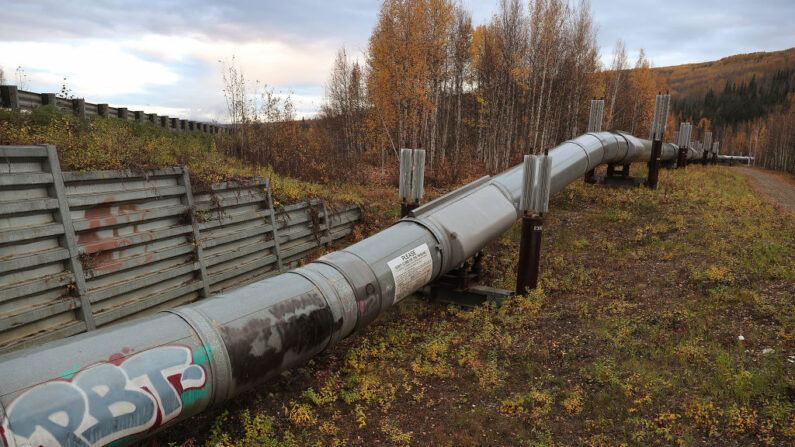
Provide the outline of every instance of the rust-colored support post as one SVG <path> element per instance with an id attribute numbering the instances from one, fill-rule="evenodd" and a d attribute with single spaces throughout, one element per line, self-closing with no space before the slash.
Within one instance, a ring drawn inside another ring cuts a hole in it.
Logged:
<path id="1" fill-rule="evenodd" d="M 522 217 L 521 238 L 519 250 L 519 260 L 517 268 L 516 293 L 523 294 L 537 287 L 540 259 L 541 239 L 543 228 L 543 215 L 548 209 L 549 193 L 551 185 L 551 164 L 549 158 L 545 150 L 545 155 L 537 157 L 526 155 L 524 159 L 522 186 L 522 192 L 520 200 L 520 209 L 523 213 Z"/>
<path id="2" fill-rule="evenodd" d="M 595 169 L 593 169 L 585 173 L 584 180 L 584 182 L 589 184 L 593 184 L 597 183 L 597 181 L 595 177 Z"/>
<path id="3" fill-rule="evenodd" d="M 677 168 L 682 168 L 686 167 L 687 161 L 687 155 L 688 149 L 685 147 L 680 146 L 679 149 L 677 161 Z"/>
<path id="4" fill-rule="evenodd" d="M 534 214 L 525 214 L 522 218 L 522 224 L 516 288 L 517 294 L 524 294 L 536 288 L 538 283 L 538 278 L 541 243 L 543 228 L 543 216 Z"/>
<path id="5" fill-rule="evenodd" d="M 651 189 L 656 189 L 658 181 L 661 162 L 661 157 L 662 141 L 656 138 L 652 143 L 651 157 L 648 163 L 648 174 L 646 186 Z"/>
<path id="6" fill-rule="evenodd" d="M 401 203 L 401 218 L 408 216 L 409 213 L 413 210 L 419 206 L 419 202 L 415 201 L 408 202 L 404 200 Z"/>

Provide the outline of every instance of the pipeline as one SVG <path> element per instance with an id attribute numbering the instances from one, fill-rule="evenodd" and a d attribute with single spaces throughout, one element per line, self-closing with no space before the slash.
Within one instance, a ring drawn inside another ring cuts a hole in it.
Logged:
<path id="1" fill-rule="evenodd" d="M 391 227 L 342 250 L 330 253 L 300 268 L 200 301 L 136 320 L 0 356 L 0 438 L 5 447 L 38 446 L 86 446 L 130 443 L 221 403 L 307 360 L 369 323 L 393 305 L 441 275 L 458 266 L 514 225 L 518 217 L 522 182 L 522 164 L 495 176 L 486 176 L 415 209 Z M 551 149 L 551 193 L 558 192 L 600 164 L 646 162 L 651 156 L 651 142 L 624 133 L 596 132 L 585 134 Z M 679 149 L 671 143 L 663 143 L 661 160 L 675 160 Z M 689 147 L 688 159 L 699 159 L 702 152 Z"/>

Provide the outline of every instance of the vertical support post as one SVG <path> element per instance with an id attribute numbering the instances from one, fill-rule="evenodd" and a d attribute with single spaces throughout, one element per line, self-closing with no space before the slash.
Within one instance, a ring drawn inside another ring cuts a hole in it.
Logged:
<path id="1" fill-rule="evenodd" d="M 43 106 L 50 105 L 54 107 L 57 107 L 57 98 L 55 93 L 44 93 L 42 94 L 41 95 L 41 101 Z"/>
<path id="2" fill-rule="evenodd" d="M 266 183 L 267 197 L 271 227 L 274 244 L 274 249 L 277 261 L 277 267 L 279 272 L 283 272 L 283 261 L 280 249 L 280 245 L 278 233 L 278 225 L 275 214 L 273 203 L 270 178 L 266 178 Z"/>
<path id="3" fill-rule="evenodd" d="M 160 116 L 159 119 L 159 124 L 160 126 L 165 128 L 169 128 L 170 120 L 171 119 L 167 116 Z"/>
<path id="4" fill-rule="evenodd" d="M 655 106 L 655 113 L 652 124 L 651 133 L 652 144 L 650 158 L 648 165 L 648 174 L 646 182 L 646 186 L 651 189 L 657 189 L 661 161 L 662 139 L 664 135 L 667 121 L 667 115 L 670 102 L 670 95 L 657 95 L 657 97 L 660 107 Z"/>
<path id="5" fill-rule="evenodd" d="M 146 119 L 145 115 L 143 111 L 134 111 L 135 121 L 140 122 L 144 122 Z"/>
<path id="6" fill-rule="evenodd" d="M 667 125 L 667 119 L 669 110 L 671 95 L 667 93 L 664 96 L 663 101 L 662 112 L 660 117 L 660 121 L 657 127 L 658 131 L 658 139 L 661 140 L 663 139 L 666 131 Z"/>
<path id="7" fill-rule="evenodd" d="M 604 106 L 605 102 L 603 98 L 598 101 L 598 107 L 596 127 L 595 131 L 598 132 L 602 132 Z"/>
<path id="8" fill-rule="evenodd" d="M 600 101 L 595 99 L 591 101 L 589 118 L 587 130 L 588 133 L 597 132 L 597 120 L 599 116 Z M 595 174 L 595 170 L 592 169 L 584 174 L 584 182 L 590 184 L 596 184 Z"/>
<path id="9" fill-rule="evenodd" d="M 682 122 L 680 126 L 678 146 L 679 146 L 679 149 L 677 161 L 677 168 L 682 168 L 686 167 L 687 161 L 687 154 L 689 150 L 688 146 L 689 144 L 689 133 L 688 128 L 690 124 Z"/>
<path id="10" fill-rule="evenodd" d="M 118 108 L 117 111 L 117 117 L 123 121 L 127 121 L 128 119 L 129 113 L 127 108 Z"/>
<path id="11" fill-rule="evenodd" d="M 520 294 L 524 294 L 536 288 L 538 283 L 538 275 L 541 243 L 543 228 L 543 217 L 536 214 L 525 214 L 522 218 L 522 222 L 520 248 L 516 286 L 516 293 Z"/>
<path id="12" fill-rule="evenodd" d="M 56 148 L 52 145 L 45 145 L 48 154 L 45 169 L 53 175 L 52 191 L 58 200 L 58 210 L 55 217 L 62 224 L 64 231 L 63 242 L 69 253 L 69 268 L 74 276 L 74 284 L 80 303 L 80 315 L 88 331 L 95 330 L 96 326 L 91 309 L 91 303 L 87 291 L 84 272 L 80 261 L 76 236 L 71 215 Z"/>
<path id="13" fill-rule="evenodd" d="M 652 122 L 651 122 L 649 134 L 649 140 L 655 140 L 657 135 L 657 128 L 659 120 L 660 113 L 662 105 L 662 95 L 658 94 L 655 98 L 655 103 Z"/>
<path id="14" fill-rule="evenodd" d="M 86 119 L 86 113 L 85 100 L 81 98 L 79 99 L 73 99 L 72 104 L 75 115 L 80 119 Z"/>
<path id="15" fill-rule="evenodd" d="M 702 158 L 702 164 L 705 165 L 708 163 L 708 156 L 711 149 L 711 144 L 712 132 L 705 132 L 704 138 Z"/>
<path id="16" fill-rule="evenodd" d="M 424 191 L 424 177 L 425 155 L 425 149 L 416 149 L 413 151 L 412 168 L 411 190 L 410 195 L 412 200 L 409 211 L 410 211 L 419 206 L 419 201 L 422 199 Z"/>
<path id="17" fill-rule="evenodd" d="M 157 126 L 158 124 L 158 115 L 154 113 L 148 115 L 149 119 L 149 120 L 153 125 Z"/>
<path id="18" fill-rule="evenodd" d="M 108 104 L 97 104 L 97 111 L 99 116 L 103 118 L 109 118 L 109 114 L 108 111 L 109 107 Z"/>
<path id="19" fill-rule="evenodd" d="M 652 143 L 651 156 L 648 165 L 648 175 L 646 185 L 651 189 L 656 189 L 657 187 L 661 162 L 661 157 L 662 139 L 655 139 Z"/>
<path id="20" fill-rule="evenodd" d="M 325 227 L 328 240 L 326 244 L 327 248 L 331 249 L 332 245 L 331 224 L 331 217 L 329 213 L 328 208 L 325 201 L 322 201 L 322 206 L 323 210 Z"/>
<path id="21" fill-rule="evenodd" d="M 597 100 L 595 99 L 591 101 L 591 107 L 588 125 L 588 132 L 601 132 L 602 128 L 604 100 Z M 593 168 L 584 175 L 584 183 L 594 184 L 597 182 L 595 176 L 595 170 Z"/>
<path id="22" fill-rule="evenodd" d="M 519 259 L 517 270 L 516 293 L 523 294 L 537 287 L 541 244 L 543 228 L 543 215 L 548 209 L 548 203 L 551 179 L 551 161 L 546 154 L 542 157 L 525 156 L 523 167 L 523 180 L 522 195 L 520 199 L 520 208 L 523 212 Z"/>
<path id="23" fill-rule="evenodd" d="M 402 148 L 400 151 L 399 186 L 399 196 L 401 200 L 401 218 L 406 217 L 410 211 L 411 187 L 412 154 L 412 150 L 407 148 Z"/>
<path id="24" fill-rule="evenodd" d="M 9 108 L 15 110 L 19 109 L 19 101 L 18 90 L 17 86 L 9 85 L 2 85 L 0 88 L 0 98 L 2 101 L 2 107 Z"/>
<path id="25" fill-rule="evenodd" d="M 195 201 L 192 193 L 192 189 L 187 166 L 182 167 L 183 172 L 180 183 L 185 187 L 185 203 L 188 208 L 189 218 L 191 223 L 193 240 L 197 261 L 199 268 L 200 278 L 202 282 L 202 288 L 199 294 L 204 298 L 211 296 L 209 280 L 206 268 L 203 248 L 201 245 L 201 236 L 198 224 L 195 218 Z"/>

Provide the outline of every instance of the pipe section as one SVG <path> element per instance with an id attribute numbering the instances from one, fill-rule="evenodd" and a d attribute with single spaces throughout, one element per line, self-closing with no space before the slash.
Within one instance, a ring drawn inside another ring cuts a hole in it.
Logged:
<path id="1" fill-rule="evenodd" d="M 391 306 L 444 273 L 462 264 L 488 243 L 510 228 L 522 214 L 519 206 L 523 183 L 521 164 L 494 177 L 484 177 L 420 207 L 388 229 L 344 249 L 322 257 L 302 267 L 202 301 L 115 326 L 53 342 L 0 357 L 0 438 L 4 446 L 82 446 L 130 443 L 239 394 L 308 359 L 373 321 Z M 570 140 L 549 151 L 550 194 L 557 192 L 600 164 L 649 161 L 652 143 L 624 133 L 595 132 Z M 661 159 L 676 159 L 678 149 L 671 143 L 662 144 Z M 690 147 L 689 157 L 698 157 Z"/>

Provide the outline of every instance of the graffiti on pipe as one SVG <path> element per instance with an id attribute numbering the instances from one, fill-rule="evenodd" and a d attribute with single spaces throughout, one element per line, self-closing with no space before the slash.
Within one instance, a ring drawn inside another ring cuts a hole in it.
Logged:
<path id="1" fill-rule="evenodd" d="M 210 354 L 202 347 L 203 353 L 197 356 L 190 348 L 179 345 L 167 345 L 137 353 L 127 357 L 113 356 L 110 363 L 94 364 L 76 373 L 71 380 L 55 380 L 37 385 L 17 397 L 7 408 L 7 418 L 0 432 L 6 445 L 81 447 L 107 444 L 123 438 L 153 430 L 179 416 L 185 404 L 192 403 L 185 397 L 186 391 L 204 389 L 208 377 L 202 364 Z"/>

